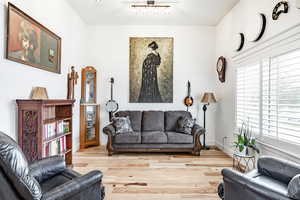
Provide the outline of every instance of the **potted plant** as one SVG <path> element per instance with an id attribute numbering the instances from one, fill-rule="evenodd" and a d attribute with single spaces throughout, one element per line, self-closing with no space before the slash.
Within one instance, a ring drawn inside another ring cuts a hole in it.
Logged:
<path id="1" fill-rule="evenodd" d="M 256 139 L 253 134 L 252 129 L 249 124 L 249 119 L 248 122 L 243 122 L 241 128 L 239 128 L 239 133 L 237 136 L 237 140 L 238 141 L 234 142 L 234 146 L 238 152 L 240 154 L 248 156 L 248 155 L 250 156 L 254 154 L 256 151 L 256 153 L 260 153 L 260 152 L 256 145 Z"/>

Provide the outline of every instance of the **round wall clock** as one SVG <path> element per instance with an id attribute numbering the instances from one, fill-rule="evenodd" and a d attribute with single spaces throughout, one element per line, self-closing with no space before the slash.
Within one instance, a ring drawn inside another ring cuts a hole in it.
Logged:
<path id="1" fill-rule="evenodd" d="M 216 69 L 218 74 L 218 79 L 219 77 L 220 82 L 224 83 L 225 81 L 226 64 L 226 58 L 222 56 L 218 58 L 217 65 Z"/>
<path id="2" fill-rule="evenodd" d="M 265 15 L 261 13 L 260 13 L 254 17 L 251 18 L 247 26 L 248 27 L 246 33 L 247 40 L 252 42 L 256 42 L 260 40 L 264 34 L 266 29 L 267 19 Z"/>
<path id="3" fill-rule="evenodd" d="M 273 20 L 278 20 L 279 16 L 283 13 L 288 13 L 289 7 L 288 2 L 286 1 L 282 1 L 278 3 L 273 10 L 272 16 Z"/>
<path id="4" fill-rule="evenodd" d="M 240 51 L 243 49 L 245 41 L 245 37 L 243 33 L 238 33 L 235 38 L 234 45 L 234 47 L 235 51 L 239 52 Z"/>

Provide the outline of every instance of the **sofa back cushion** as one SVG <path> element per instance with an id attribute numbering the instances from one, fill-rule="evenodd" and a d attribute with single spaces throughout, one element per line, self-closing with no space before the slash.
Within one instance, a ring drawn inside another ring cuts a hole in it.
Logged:
<path id="1" fill-rule="evenodd" d="M 144 111 L 143 113 L 142 126 L 142 130 L 145 131 L 164 131 L 164 112 L 162 111 Z"/>
<path id="2" fill-rule="evenodd" d="M 168 131 L 176 131 L 177 125 L 177 123 L 180 117 L 185 117 L 192 118 L 192 114 L 191 116 L 190 112 L 184 111 L 169 111 L 165 112 L 165 130 Z"/>
<path id="3" fill-rule="evenodd" d="M 130 122 L 131 120 L 131 125 L 133 130 L 139 132 L 141 131 L 142 117 L 142 112 L 140 111 L 120 111 L 115 114 L 116 117 L 125 117 L 129 116 Z"/>
<path id="4" fill-rule="evenodd" d="M 42 197 L 42 192 L 39 184 L 33 176 L 29 172 L 29 168 L 28 163 L 23 153 L 20 148 L 13 139 L 1 132 L 0 133 L 0 166 L 7 176 L 13 186 L 25 200 L 38 200 Z"/>
<path id="5" fill-rule="evenodd" d="M 264 156 L 266 157 L 260 157 L 257 164 L 258 172 L 266 176 L 272 177 L 272 178 L 285 183 L 288 184 L 291 180 L 292 178 L 298 174 L 300 174 L 300 165 L 293 162 L 277 158 Z"/>

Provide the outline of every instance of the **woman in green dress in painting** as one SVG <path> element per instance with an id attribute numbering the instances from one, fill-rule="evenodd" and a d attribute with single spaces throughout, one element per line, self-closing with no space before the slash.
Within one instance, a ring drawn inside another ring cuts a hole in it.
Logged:
<path id="1" fill-rule="evenodd" d="M 161 59 L 160 55 L 157 51 L 158 47 L 157 43 L 154 41 L 148 45 L 148 47 L 151 51 L 147 56 L 143 63 L 142 72 L 142 83 L 138 100 L 138 102 L 143 103 L 154 103 L 152 102 L 158 103 L 163 102 L 159 89 L 158 82 L 157 70 L 161 63 Z"/>

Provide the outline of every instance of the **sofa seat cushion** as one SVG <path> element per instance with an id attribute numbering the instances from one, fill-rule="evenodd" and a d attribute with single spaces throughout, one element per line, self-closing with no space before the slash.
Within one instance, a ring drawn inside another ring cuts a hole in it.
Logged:
<path id="1" fill-rule="evenodd" d="M 127 132 L 129 133 L 125 133 L 119 134 L 114 136 L 114 143 L 119 144 L 140 144 L 141 142 L 141 133 L 139 132 Z"/>
<path id="2" fill-rule="evenodd" d="M 160 111 L 144 111 L 143 113 L 142 130 L 145 131 L 164 131 L 164 112 Z"/>
<path id="3" fill-rule="evenodd" d="M 194 137 L 191 135 L 175 132 L 166 132 L 166 133 L 168 140 L 168 144 L 190 144 L 194 142 Z"/>
<path id="4" fill-rule="evenodd" d="M 160 131 L 145 131 L 147 132 L 142 132 L 142 144 L 167 144 L 168 141 L 167 136 L 164 132 Z"/>
<path id="5" fill-rule="evenodd" d="M 62 174 L 59 174 L 49 179 L 48 179 L 41 183 L 41 187 L 43 192 L 44 193 L 48 192 L 56 187 L 60 186 L 67 182 L 72 180 L 72 178 L 70 177 L 68 177 L 61 173 Z"/>
<path id="6" fill-rule="evenodd" d="M 254 184 L 255 182 L 256 187 L 254 188 L 249 188 L 255 190 L 258 188 L 260 188 L 260 190 L 264 190 L 264 188 L 269 189 L 267 190 L 272 191 L 275 193 L 279 194 L 279 195 L 287 197 L 288 195 L 288 185 L 282 182 L 276 180 L 270 177 L 262 175 L 257 175 L 259 176 L 254 177 L 251 179 Z M 250 185 L 252 186 L 251 183 Z"/>
<path id="7" fill-rule="evenodd" d="M 141 131 L 142 116 L 142 112 L 140 111 L 120 111 L 115 114 L 116 117 L 125 117 L 129 116 L 133 130 L 139 132 Z"/>
<path id="8" fill-rule="evenodd" d="M 189 112 L 185 111 L 169 111 L 165 112 L 165 131 L 176 131 L 177 125 L 177 123 L 180 117 L 185 117 L 192 118 L 192 116 Z"/>

